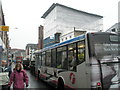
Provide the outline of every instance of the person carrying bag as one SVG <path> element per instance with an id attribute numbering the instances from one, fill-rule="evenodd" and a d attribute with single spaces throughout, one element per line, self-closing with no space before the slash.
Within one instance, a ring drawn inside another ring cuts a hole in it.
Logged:
<path id="1" fill-rule="evenodd" d="M 6 60 L 1 60 L 0 73 L 0 85 L 2 90 L 9 90 L 11 88 L 8 87 L 9 77 L 11 71 L 10 70 L 8 66 L 7 68 L 7 64 Z"/>
<path id="2" fill-rule="evenodd" d="M 26 87 L 28 87 L 28 80 L 29 82 L 28 76 L 25 70 L 22 69 L 22 65 L 19 63 L 17 64 L 16 65 L 14 71 L 11 73 L 10 78 L 10 82 L 8 84 L 9 88 L 12 84 L 13 82 L 13 89 L 15 90 L 19 90 L 17 89 L 22 90 L 25 88 L 24 83 L 26 84 Z"/>

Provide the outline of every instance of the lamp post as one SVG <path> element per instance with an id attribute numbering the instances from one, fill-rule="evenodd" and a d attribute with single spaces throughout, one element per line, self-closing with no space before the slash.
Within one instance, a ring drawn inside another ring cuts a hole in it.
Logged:
<path id="1" fill-rule="evenodd" d="M 12 59 L 11 61 L 13 62 L 13 57 L 14 57 L 13 53 L 11 54 L 10 49 L 9 47 L 11 47 L 10 43 L 11 45 L 10 41 L 11 43 L 10 32 L 12 29 L 19 29 L 16 27 L 14 27 L 10 28 L 12 27 L 9 28 L 10 30 L 8 34 L 9 37 L 7 43 L 8 44 L 7 47 L 8 45 L 7 50 L 7 58 L 10 53 L 11 55 L 11 60 Z M 8 57 L 7 60 L 8 62 Z"/>
<path id="2" fill-rule="evenodd" d="M 10 45 L 9 47 L 10 43 L 11 38 L 10 41 L 8 37 L 7 42 L 7 46 L 6 44 L 7 48 L 6 46 L 7 52 L 7 65 L 9 61 L 10 50 Z"/>

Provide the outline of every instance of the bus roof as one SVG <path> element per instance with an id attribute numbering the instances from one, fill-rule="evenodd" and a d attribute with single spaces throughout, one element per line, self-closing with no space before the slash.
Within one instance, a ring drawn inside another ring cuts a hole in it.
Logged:
<path id="1" fill-rule="evenodd" d="M 78 36 L 69 40 L 59 43 L 49 46 L 38 51 L 38 50 L 34 53 L 36 53 L 44 51 L 57 47 L 65 45 L 71 43 L 76 42 L 76 41 L 85 39 L 85 34 Z"/>
<path id="2" fill-rule="evenodd" d="M 44 48 L 40 50 L 36 50 L 35 53 L 43 52 L 44 51 L 55 48 L 61 46 L 75 42 L 80 40 L 84 40 L 85 39 L 85 35 L 88 34 L 97 34 L 95 35 L 100 34 L 98 35 L 103 34 L 112 34 L 114 33 L 106 32 L 86 32 L 86 33 L 73 38 L 69 40 L 67 40 L 63 42 L 52 45 Z"/>

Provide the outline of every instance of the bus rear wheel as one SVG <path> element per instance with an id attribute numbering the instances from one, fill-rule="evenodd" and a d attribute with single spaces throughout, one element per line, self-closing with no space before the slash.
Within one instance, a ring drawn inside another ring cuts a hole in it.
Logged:
<path id="1" fill-rule="evenodd" d="M 59 78 L 58 83 L 57 89 L 60 90 L 65 90 L 64 85 L 63 79 L 61 78 Z"/>
<path id="2" fill-rule="evenodd" d="M 39 70 L 37 75 L 38 81 L 40 78 L 40 73 Z"/>

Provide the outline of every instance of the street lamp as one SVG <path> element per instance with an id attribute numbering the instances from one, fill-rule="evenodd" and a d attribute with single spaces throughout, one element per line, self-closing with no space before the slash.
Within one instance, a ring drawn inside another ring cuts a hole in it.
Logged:
<path id="1" fill-rule="evenodd" d="M 7 43 L 8 41 L 7 45 L 8 43 L 7 47 L 8 45 L 7 50 L 7 55 L 9 55 L 10 51 L 11 50 L 9 50 L 11 46 L 10 45 L 11 39 L 9 34 L 11 33 L 8 33 L 8 38 L 9 36 Z M 14 27 L 10 28 L 12 27 L 8 28 L 11 30 L 12 29 L 18 29 L 18 27 Z M 13 62 L 13 57 L 15 56 L 12 56 L 12 60 Z M 13 55 L 13 54 L 12 53 L 12 55 Z"/>
<path id="2" fill-rule="evenodd" d="M 12 61 L 13 63 L 14 54 L 11 55 Z"/>

